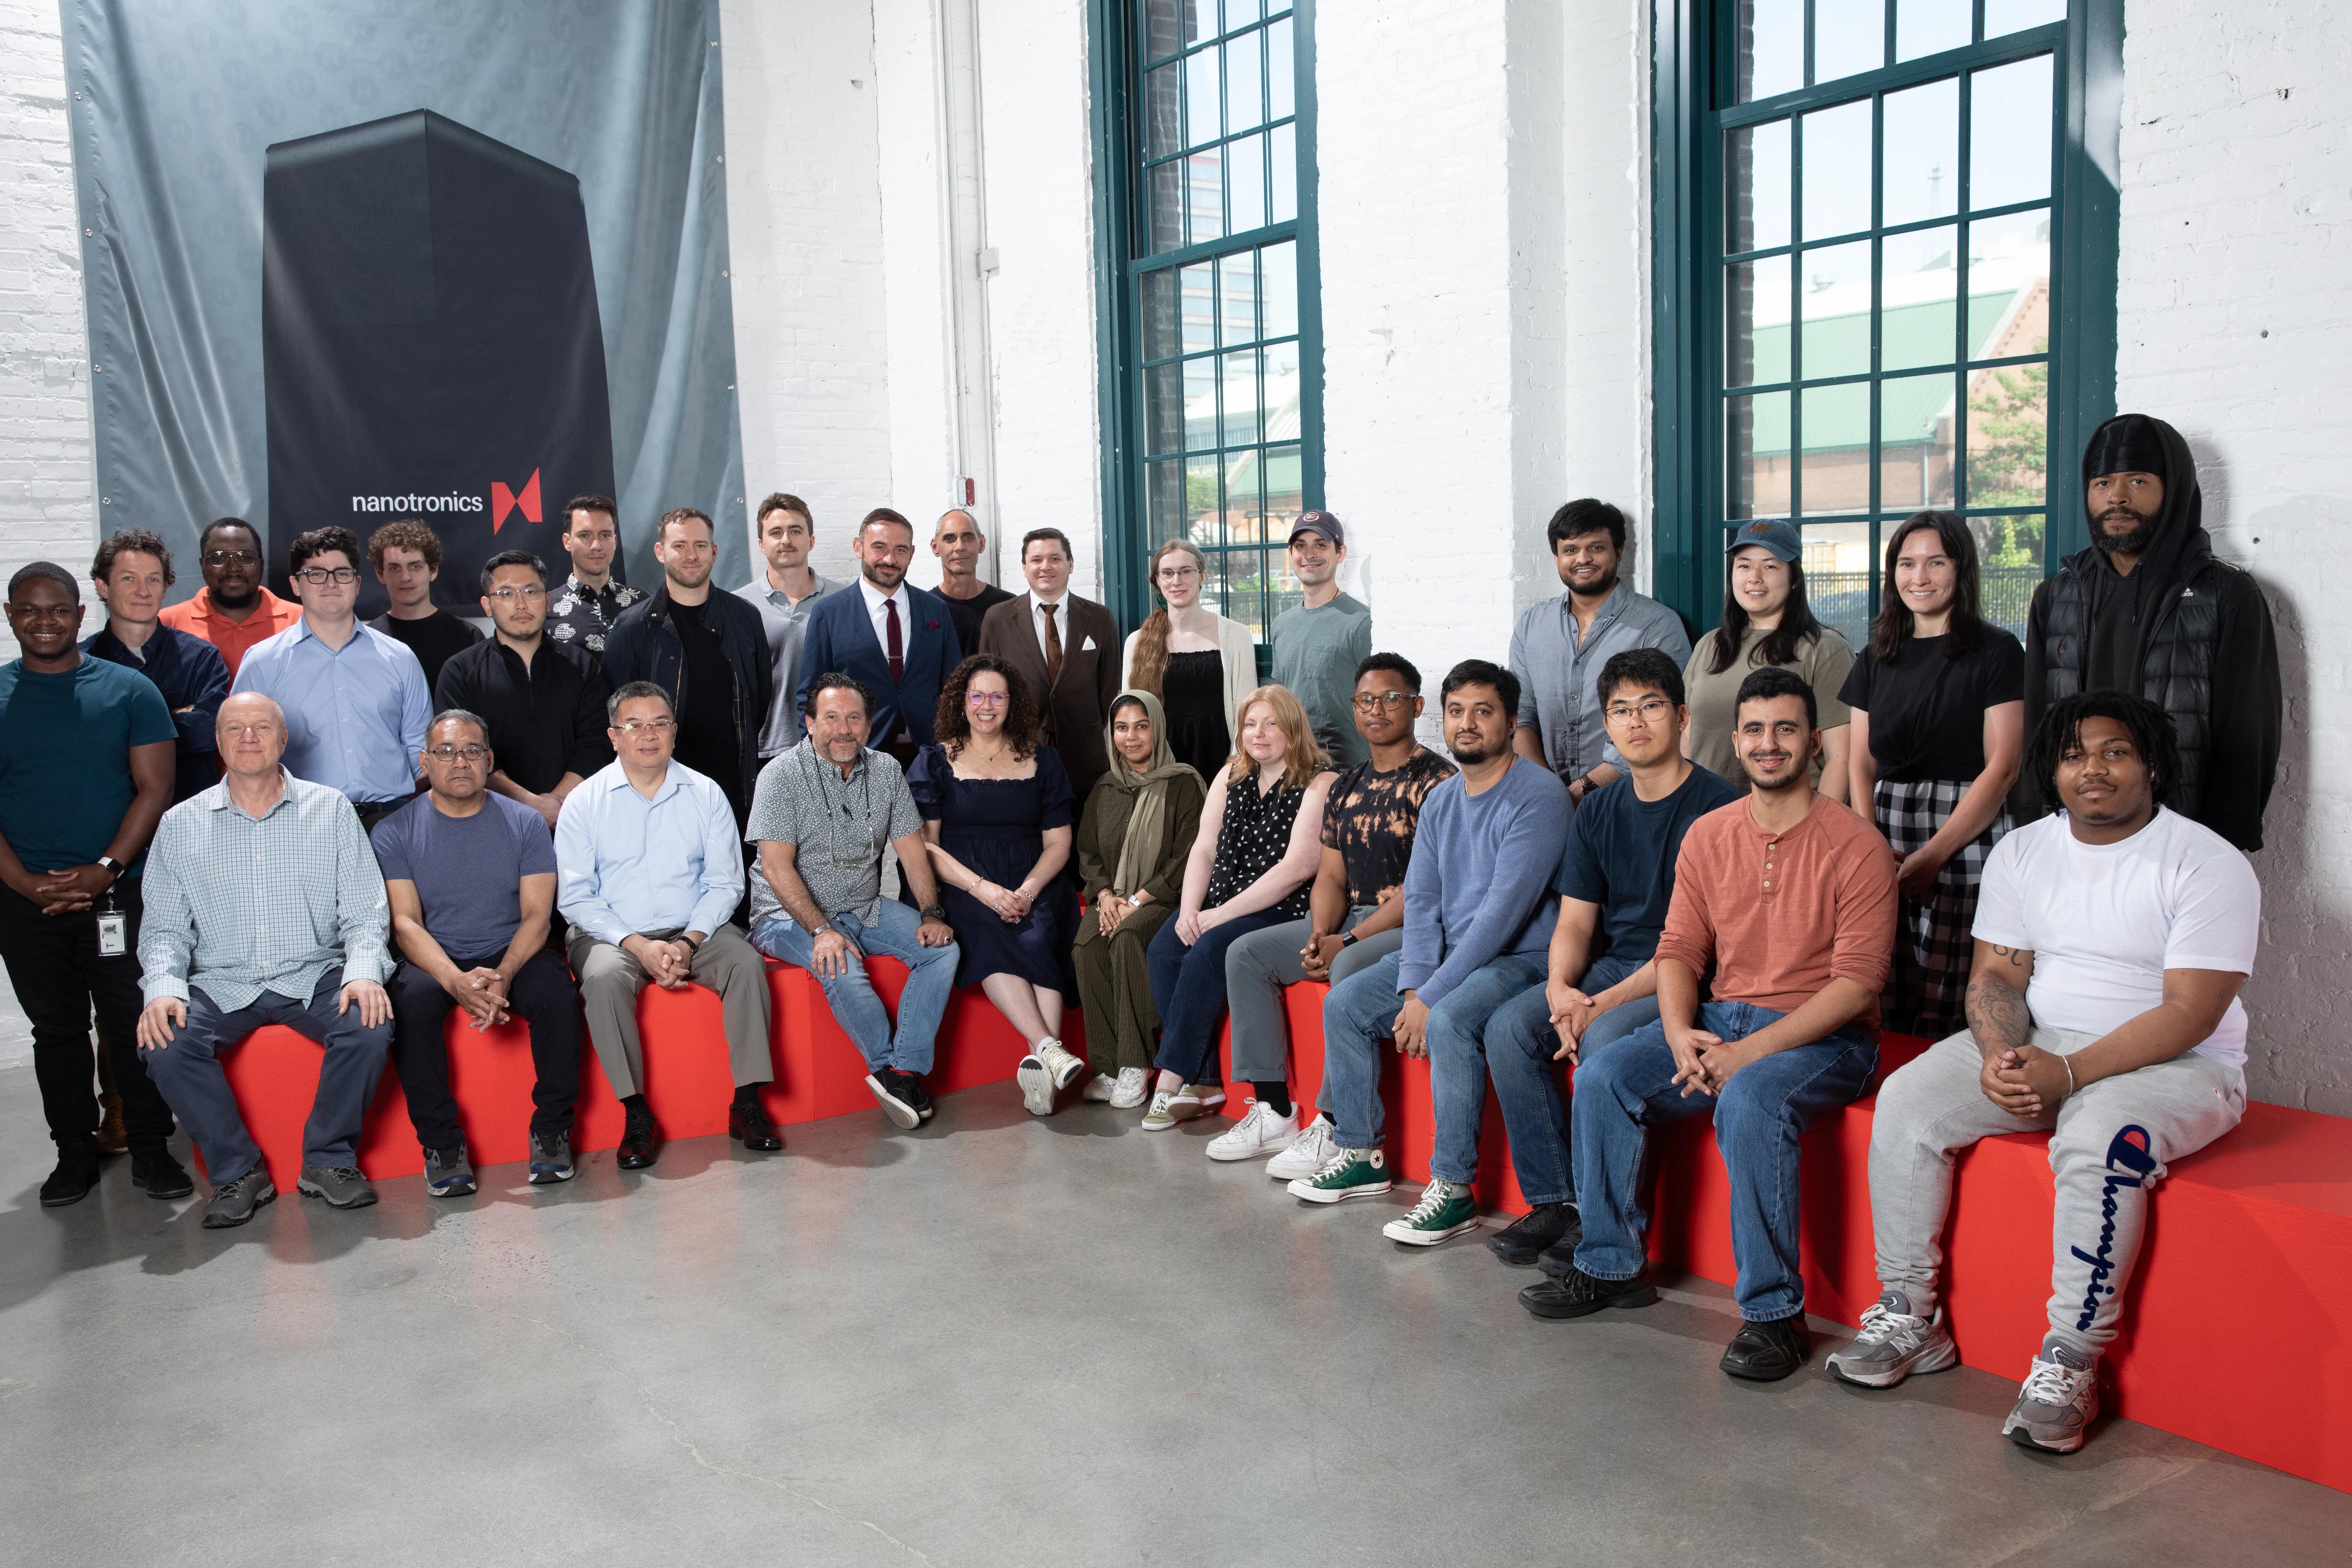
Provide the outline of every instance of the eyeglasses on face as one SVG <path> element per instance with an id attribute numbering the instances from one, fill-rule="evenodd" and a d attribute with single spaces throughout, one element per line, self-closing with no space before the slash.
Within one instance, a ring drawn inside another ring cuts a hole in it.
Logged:
<path id="1" fill-rule="evenodd" d="M 278 726 L 272 722 L 239 723 L 223 721 L 218 726 L 219 730 L 236 739 L 266 740 L 278 733 Z"/>
<path id="2" fill-rule="evenodd" d="M 1398 711 L 1412 700 L 1410 694 L 1399 691 L 1359 694 L 1354 700 L 1355 705 L 1362 712 L 1372 713 L 1384 707 L 1392 713 Z"/>
<path id="3" fill-rule="evenodd" d="M 347 585 L 355 581 L 358 574 L 355 569 L 348 567 L 331 569 L 310 567 L 293 574 L 298 578 L 314 587 L 323 586 L 331 583 L 337 585 Z"/>
<path id="4" fill-rule="evenodd" d="M 428 749 L 425 754 L 432 760 L 445 763 L 461 760 L 469 763 L 479 763 L 489 754 L 488 747 L 478 744 L 467 744 L 458 748 L 445 744 Z"/>
<path id="5" fill-rule="evenodd" d="M 1009 702 L 1009 692 L 990 692 L 967 690 L 965 700 L 968 706 L 978 708 L 993 708 L 1006 706 Z"/>
<path id="6" fill-rule="evenodd" d="M 613 727 L 625 734 L 635 735 L 640 732 L 662 733 L 672 730 L 676 722 L 674 718 L 666 716 L 653 719 L 623 721 Z"/>
<path id="7" fill-rule="evenodd" d="M 1624 722 L 1637 716 L 1645 722 L 1654 723 L 1663 721 L 1672 710 L 1674 705 L 1662 698 L 1654 697 L 1637 703 L 1612 703 L 1606 708 L 1604 716 L 1608 722 Z"/>
<path id="8" fill-rule="evenodd" d="M 217 566 L 234 563 L 249 565 L 257 563 L 258 559 L 257 553 L 251 550 L 212 549 L 203 552 L 201 558 L 205 563 Z"/>
<path id="9" fill-rule="evenodd" d="M 1163 566 L 1157 574 L 1159 580 L 1165 582 L 1179 582 L 1202 575 L 1202 570 L 1198 565 L 1185 564 L 1178 566 Z"/>
<path id="10" fill-rule="evenodd" d="M 492 589 L 486 596 L 497 601 L 502 605 L 510 606 L 515 605 L 534 603 L 546 596 L 547 590 L 542 586 L 535 584 Z"/>

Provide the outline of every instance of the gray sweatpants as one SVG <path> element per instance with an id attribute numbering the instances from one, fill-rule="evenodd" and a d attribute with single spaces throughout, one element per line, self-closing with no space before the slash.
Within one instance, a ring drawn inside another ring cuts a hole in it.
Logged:
<path id="1" fill-rule="evenodd" d="M 1282 987 L 1306 980 L 1301 955 L 1311 924 L 1300 920 L 1264 929 L 1236 940 L 1226 952 L 1226 987 L 1231 1026 L 1233 1078 L 1239 1083 L 1287 1081 L 1289 1037 L 1283 1006 Z M 1401 926 L 1360 941 L 1344 949 L 1331 963 L 1329 979 L 1334 985 L 1401 948 L 1403 933 Z M 1376 906 L 1352 907 L 1339 928 L 1344 934 L 1373 912 Z M 1318 1109 L 1328 1111 L 1327 1072 L 1324 1089 L 1318 1091 Z"/>
<path id="2" fill-rule="evenodd" d="M 615 1097 L 625 1098 L 643 1090 L 643 1052 L 635 1015 L 636 995 L 649 981 L 644 966 L 632 955 L 574 927 L 567 952 L 576 975 L 592 1043 Z M 696 953 L 689 969 L 690 981 L 719 994 L 731 1081 L 739 1087 L 771 1081 L 774 1074 L 769 1047 L 770 998 L 763 960 L 738 927 L 727 923 L 711 932 Z M 675 940 L 678 930 L 641 933 L 660 941 Z"/>
<path id="3" fill-rule="evenodd" d="M 2055 1177 L 2053 1292 L 2048 1308 L 2052 1336 L 2093 1357 L 2116 1337 L 2123 1296 L 2143 1234 L 2148 1193 L 2163 1176 L 2167 1163 L 2192 1152 L 2233 1130 L 2244 1112 L 2243 1074 L 2204 1055 L 2193 1052 L 2090 1084 L 2031 1121 L 2002 1110 L 1985 1097 L 1979 1085 L 1983 1057 L 1971 1034 L 1965 1030 L 1944 1039 L 1888 1078 L 1876 1100 L 1869 1164 L 1878 1278 L 1884 1289 L 1904 1291 L 1917 1314 L 1933 1313 L 1942 1255 L 1940 1240 L 1949 1208 L 1953 1152 L 1984 1137 L 2038 1129 L 2052 1131 L 2048 1157 Z M 2095 1036 L 2034 1027 L 2030 1045 L 2065 1056 L 2095 1042 Z"/>

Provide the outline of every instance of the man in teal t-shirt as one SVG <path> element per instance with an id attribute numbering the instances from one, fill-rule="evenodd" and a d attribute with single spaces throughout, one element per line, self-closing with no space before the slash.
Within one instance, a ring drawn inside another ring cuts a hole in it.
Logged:
<path id="1" fill-rule="evenodd" d="M 1302 603 L 1276 616 L 1269 631 L 1273 682 L 1289 689 L 1304 705 L 1318 740 L 1335 768 L 1343 769 L 1369 760 L 1370 747 L 1352 724 L 1352 705 L 1358 668 L 1371 651 L 1370 614 L 1366 605 L 1338 590 L 1336 574 L 1347 552 L 1343 524 L 1328 511 L 1310 510 L 1298 515 L 1288 543 L 1289 564 L 1303 591 Z"/>
<path id="2" fill-rule="evenodd" d="M 39 1191 L 44 1206 L 62 1206 L 85 1197 L 98 1181 L 100 1108 L 95 1093 L 89 1023 L 94 1006 L 123 1108 L 134 1184 L 159 1199 L 185 1196 L 193 1183 L 164 1148 L 173 1120 L 136 1053 L 135 1029 L 142 1002 L 138 958 L 139 877 L 148 842 L 173 793 L 178 729 L 156 685 L 137 672 L 83 655 L 76 644 L 84 609 L 75 577 L 55 563 L 35 562 L 16 573 L 8 585 L 7 617 L 22 658 L 0 668 L 0 957 L 32 1026 L 37 1077 L 59 1163 Z"/>

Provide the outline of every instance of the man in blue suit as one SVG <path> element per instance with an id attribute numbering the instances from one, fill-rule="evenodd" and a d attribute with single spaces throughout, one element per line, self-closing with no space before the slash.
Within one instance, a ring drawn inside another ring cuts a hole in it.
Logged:
<path id="1" fill-rule="evenodd" d="M 904 581 L 914 553 L 914 530 L 908 519 L 889 508 L 877 508 L 864 517 L 855 540 L 861 572 L 855 593 L 835 593 L 818 602 L 806 625 L 794 704 L 805 710 L 809 682 L 823 673 L 838 670 L 862 681 L 874 695 L 869 744 L 908 766 L 918 749 L 934 739 L 934 714 L 941 688 L 964 654 L 944 601 Z"/>

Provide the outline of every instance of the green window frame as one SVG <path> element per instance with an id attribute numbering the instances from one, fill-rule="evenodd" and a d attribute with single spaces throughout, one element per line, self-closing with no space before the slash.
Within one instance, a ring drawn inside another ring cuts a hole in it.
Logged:
<path id="1" fill-rule="evenodd" d="M 2032 588 L 2063 554 L 2087 542 L 2073 475 L 2084 438 L 2114 410 L 2116 112 L 2120 93 L 2121 0 L 1660 0 L 1655 59 L 1656 584 L 1661 595 L 1702 626 L 1718 616 L 1727 532 L 1753 518 L 1785 518 L 1803 535 L 1810 603 L 1859 647 L 1877 605 L 1885 531 L 1923 507 L 1961 511 L 1980 543 L 1987 617 L 2021 631 Z"/>
<path id="2" fill-rule="evenodd" d="M 1188 537 L 1208 559 L 1202 602 L 1251 627 L 1261 642 L 1274 617 L 1300 598 L 1286 552 L 1291 519 L 1322 503 L 1321 352 L 1315 207 L 1311 0 L 1092 0 L 1090 31 L 1095 113 L 1098 310 L 1107 593 L 1123 625 L 1137 626 L 1153 608 L 1148 561 L 1166 539 Z"/>

